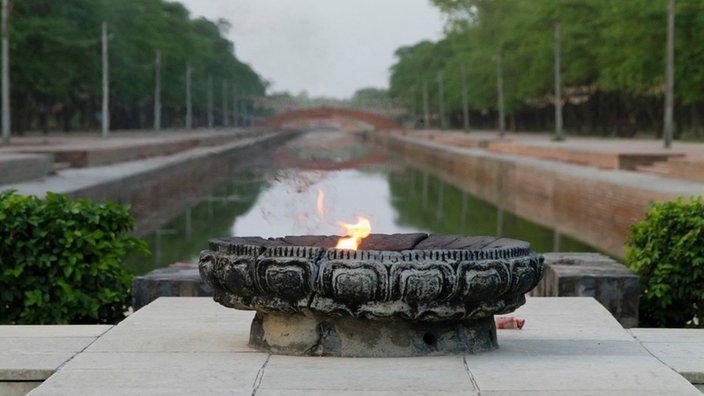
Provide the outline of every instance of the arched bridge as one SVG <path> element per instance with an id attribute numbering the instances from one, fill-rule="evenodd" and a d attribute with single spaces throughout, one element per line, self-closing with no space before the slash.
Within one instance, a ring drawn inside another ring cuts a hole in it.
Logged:
<path id="1" fill-rule="evenodd" d="M 317 124 L 324 125 L 326 122 L 331 123 L 346 121 L 347 123 L 351 122 L 364 123 L 369 125 L 376 130 L 402 129 L 402 126 L 394 121 L 369 112 L 354 109 L 342 108 L 316 108 L 297 110 L 278 115 L 262 121 L 257 125 L 266 127 L 279 128 L 309 126 Z"/>

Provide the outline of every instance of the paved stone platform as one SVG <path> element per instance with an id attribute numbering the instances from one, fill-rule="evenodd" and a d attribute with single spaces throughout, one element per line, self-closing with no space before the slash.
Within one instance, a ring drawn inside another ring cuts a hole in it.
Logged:
<path id="1" fill-rule="evenodd" d="M 557 142 L 550 139 L 550 134 L 543 133 L 507 132 L 503 138 L 498 137 L 497 131 L 474 130 L 468 134 L 460 131 L 418 130 L 394 131 L 394 133 L 456 147 L 473 148 L 480 148 L 488 152 L 517 155 L 608 170 L 629 170 L 642 174 L 659 176 L 671 179 L 687 180 L 700 183 L 704 183 L 704 145 L 699 142 L 691 142 L 675 141 L 670 149 L 664 149 L 662 140 L 650 138 L 619 138 L 607 137 L 567 136 L 565 140 Z"/>
<path id="2" fill-rule="evenodd" d="M 498 330 L 499 350 L 473 355 L 441 356 L 413 358 L 339 358 L 279 356 L 257 351 L 248 347 L 249 324 L 254 312 L 227 309 L 207 298 L 159 298 L 108 331 L 66 363 L 42 385 L 30 392 L 31 396 L 92 394 L 109 395 L 179 394 L 236 395 L 485 395 L 702 395 L 695 387 L 656 355 L 676 355 L 685 345 L 647 349 L 675 333 L 663 329 L 664 335 L 635 331 L 638 341 L 592 298 L 532 298 L 514 314 L 527 320 L 523 330 Z M 704 330 L 689 333 L 687 340 L 704 346 Z M 679 361 L 678 367 L 694 368 L 700 355 L 692 355 L 688 361 Z"/>
<path id="3" fill-rule="evenodd" d="M 112 327 L 108 325 L 83 325 L 11 326 L 0 326 L 0 395 L 23 395 L 38 386 L 56 371 L 61 366 L 83 350 L 100 336 Z"/>
<path id="4" fill-rule="evenodd" d="M 18 182 L 26 180 L 30 180 L 39 179 L 48 175 L 53 169 L 53 160 L 52 156 L 43 154 L 2 153 L 0 154 L 0 185 Z"/>
<path id="5" fill-rule="evenodd" d="M 251 134 L 251 130 L 228 128 L 215 130 L 164 130 L 158 133 L 151 131 L 115 131 L 106 137 L 93 133 L 78 132 L 70 133 L 54 133 L 47 135 L 32 135 L 13 137 L 9 146 L 0 146 L 0 155 L 27 153 L 36 154 L 46 154 L 56 162 L 66 163 L 69 167 L 91 167 L 173 154 L 197 147 L 204 147 L 224 144 L 240 139 L 243 135 Z"/>

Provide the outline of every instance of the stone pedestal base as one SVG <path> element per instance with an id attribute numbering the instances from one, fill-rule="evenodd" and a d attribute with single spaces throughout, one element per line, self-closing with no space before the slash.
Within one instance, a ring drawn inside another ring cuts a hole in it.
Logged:
<path id="1" fill-rule="evenodd" d="M 456 354 L 461 353 L 478 353 L 498 348 L 495 323 L 493 317 L 474 320 L 435 322 L 412 322 L 401 320 L 385 321 L 348 318 L 333 318 L 319 319 L 305 314 L 272 314 L 257 312 L 252 322 L 250 336 L 250 346 L 277 354 L 349 357 L 391 357 Z"/>

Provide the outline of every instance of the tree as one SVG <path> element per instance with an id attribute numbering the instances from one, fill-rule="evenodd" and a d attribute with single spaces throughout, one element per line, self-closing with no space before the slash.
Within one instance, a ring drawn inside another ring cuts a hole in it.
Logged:
<path id="1" fill-rule="evenodd" d="M 100 27 L 103 21 L 108 23 L 110 36 L 111 124 L 116 128 L 137 128 L 151 124 L 154 83 L 154 54 L 158 48 L 162 53 L 162 103 L 164 111 L 163 123 L 165 127 L 182 125 L 185 77 L 183 71 L 187 62 L 193 64 L 194 76 L 195 114 L 204 114 L 205 80 L 210 73 L 216 81 L 228 80 L 236 85 L 236 91 L 254 95 L 264 95 L 267 83 L 249 66 L 238 60 L 234 53 L 234 44 L 225 38 L 229 24 L 224 20 L 213 22 L 203 18 L 192 19 L 183 5 L 162 0 L 123 1 L 117 0 L 34 0 L 15 2 L 11 27 L 13 125 L 20 131 L 31 126 L 41 109 L 51 108 L 56 116 L 61 116 L 67 127 L 77 124 L 85 128 L 94 127 L 101 92 Z"/>
<path id="2" fill-rule="evenodd" d="M 469 103 L 472 110 L 479 116 L 496 107 L 496 77 L 495 56 L 501 49 L 507 112 L 524 129 L 549 129 L 552 119 L 550 110 L 553 105 L 553 27 L 556 20 L 561 24 L 562 72 L 566 126 L 575 129 L 586 126 L 593 131 L 600 130 L 604 133 L 632 134 L 638 129 L 660 130 L 664 74 L 665 25 L 667 9 L 665 1 L 634 0 L 630 1 L 608 0 L 432 0 L 448 19 L 445 37 L 436 43 L 424 42 L 398 49 L 396 55 L 398 62 L 391 68 L 390 91 L 395 96 L 420 88 L 421 80 L 442 71 L 450 87 L 459 84 L 459 67 L 466 64 L 469 86 Z M 704 104 L 704 51 L 699 44 L 704 37 L 704 4 L 697 0 L 678 0 L 676 10 L 675 116 L 678 125 L 691 124 L 696 131 Z M 446 96 L 450 114 L 461 112 L 461 95 L 450 88 Z M 690 119 L 684 118 L 683 105 L 690 109 Z M 457 123 L 462 117 L 451 117 Z"/>

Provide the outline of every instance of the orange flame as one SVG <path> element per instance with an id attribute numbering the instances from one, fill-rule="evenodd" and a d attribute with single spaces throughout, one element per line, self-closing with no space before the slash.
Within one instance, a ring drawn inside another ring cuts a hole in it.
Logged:
<path id="1" fill-rule="evenodd" d="M 329 212 L 329 208 L 324 207 L 323 200 L 324 202 L 324 195 L 323 191 L 319 188 L 318 187 L 317 205 L 317 209 L 319 216 L 320 216 L 318 220 L 320 223 L 324 223 L 324 219 L 325 215 Z"/>
<path id="2" fill-rule="evenodd" d="M 358 223 L 354 224 L 348 224 L 340 221 L 338 223 L 343 229 L 347 233 L 348 237 L 340 238 L 335 248 L 344 249 L 356 250 L 361 242 L 361 240 L 369 235 L 371 231 L 371 228 L 369 220 L 363 217 L 357 216 Z M 318 222 L 325 223 L 325 216 L 330 210 L 324 206 L 324 192 L 319 188 L 316 205 L 319 216 Z"/>
<path id="3" fill-rule="evenodd" d="M 371 228 L 369 220 L 363 217 L 357 216 L 358 223 L 354 224 L 349 224 L 342 222 L 338 222 L 348 233 L 349 237 L 345 238 L 340 238 L 335 248 L 340 249 L 346 249 L 357 250 L 361 240 L 369 235 L 371 231 Z"/>

